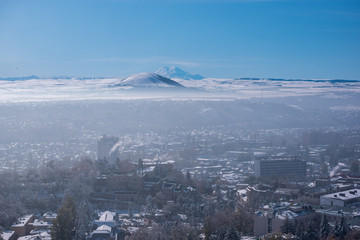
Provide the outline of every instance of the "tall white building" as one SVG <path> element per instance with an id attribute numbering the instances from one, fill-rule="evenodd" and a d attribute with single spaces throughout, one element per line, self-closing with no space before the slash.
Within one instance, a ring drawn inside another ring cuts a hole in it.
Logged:
<path id="1" fill-rule="evenodd" d="M 118 153 L 118 149 L 114 146 L 118 143 L 119 139 L 118 137 L 103 135 L 97 143 L 97 155 L 98 159 L 105 159 L 110 162 L 113 163 L 115 163 L 119 154 Z"/>

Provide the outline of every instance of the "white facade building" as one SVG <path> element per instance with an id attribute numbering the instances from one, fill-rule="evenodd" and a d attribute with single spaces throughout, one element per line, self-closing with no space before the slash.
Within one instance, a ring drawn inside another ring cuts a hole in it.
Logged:
<path id="1" fill-rule="evenodd" d="M 350 190 L 328 194 L 320 197 L 320 205 L 327 206 L 334 206 L 343 207 L 351 205 L 355 203 L 360 203 L 360 190 L 358 189 L 352 189 Z"/>

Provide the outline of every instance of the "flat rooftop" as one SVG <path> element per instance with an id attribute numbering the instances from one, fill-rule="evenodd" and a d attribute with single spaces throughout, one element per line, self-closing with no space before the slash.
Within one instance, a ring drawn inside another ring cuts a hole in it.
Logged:
<path id="1" fill-rule="evenodd" d="M 360 190 L 358 189 L 352 189 L 350 190 L 349 190 L 333 193 L 321 196 L 323 198 L 335 199 L 342 200 L 346 201 L 347 200 L 358 198 L 360 198 Z"/>
<path id="2" fill-rule="evenodd" d="M 27 223 L 28 223 L 30 219 L 31 219 L 33 215 L 31 213 L 30 215 L 26 215 L 19 218 L 17 220 L 11 227 L 22 227 Z"/>

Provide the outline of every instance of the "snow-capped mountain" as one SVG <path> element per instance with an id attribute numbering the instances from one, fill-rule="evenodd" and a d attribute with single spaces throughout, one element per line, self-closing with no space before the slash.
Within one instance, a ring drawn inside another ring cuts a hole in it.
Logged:
<path id="1" fill-rule="evenodd" d="M 169 67 L 165 66 L 166 67 L 163 67 L 157 71 L 155 73 L 168 78 L 176 78 L 188 80 L 200 80 L 204 78 L 204 77 L 198 74 L 191 74 L 177 67 L 173 66 Z"/>
<path id="2" fill-rule="evenodd" d="M 131 91 L 137 89 L 142 90 L 146 89 L 146 94 L 152 97 L 161 97 L 193 99 L 210 98 L 228 99 L 232 98 L 237 99 L 243 99 L 262 98 L 260 99 L 308 96 L 319 96 L 323 99 L 347 99 L 354 94 L 357 98 L 360 93 L 360 80 L 320 79 L 286 79 L 264 78 L 238 78 L 234 79 L 224 78 L 205 78 L 202 80 L 190 80 L 175 78 L 175 81 L 155 73 L 138 73 L 125 78 L 121 77 L 99 77 L 95 78 L 73 77 L 48 77 L 42 78 L 34 76 L 24 77 L 4 78 L 0 78 L 0 102 L 45 101 L 69 100 L 110 99 L 142 98 L 146 95 L 137 95 L 139 91 Z M 359 104 L 345 102 L 340 104 L 334 105 L 334 109 L 360 109 Z"/>
<path id="3" fill-rule="evenodd" d="M 172 80 L 155 73 L 137 73 L 139 74 L 134 74 L 121 80 L 117 82 L 115 82 L 113 86 L 121 86 L 140 87 L 184 87 L 184 86 L 175 81 Z"/>

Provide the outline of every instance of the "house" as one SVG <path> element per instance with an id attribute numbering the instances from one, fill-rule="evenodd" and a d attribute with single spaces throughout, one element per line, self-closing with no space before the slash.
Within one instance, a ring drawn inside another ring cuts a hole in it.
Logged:
<path id="1" fill-rule="evenodd" d="M 57 218 L 57 214 L 56 213 L 52 213 L 48 212 L 49 213 L 46 213 L 43 215 L 44 221 L 49 223 L 53 223 L 53 221 Z"/>
<path id="2" fill-rule="evenodd" d="M 52 239 L 49 233 L 45 232 L 44 232 L 37 234 L 33 235 L 29 235 L 23 236 L 18 238 L 18 240 L 52 240 Z"/>
<path id="3" fill-rule="evenodd" d="M 102 225 L 100 226 L 90 234 L 89 240 L 110 240 L 115 239 L 115 237 L 112 232 L 112 228 L 106 225 Z"/>
<path id="4" fill-rule="evenodd" d="M 116 226 L 116 213 L 114 212 L 106 211 L 102 213 L 99 219 L 94 221 L 94 225 L 98 226 L 99 227 L 103 225 L 105 225 L 111 228 L 117 227 Z"/>
<path id="5" fill-rule="evenodd" d="M 26 215 L 19 218 L 17 220 L 11 227 L 11 230 L 15 231 L 15 235 L 19 237 L 20 236 L 24 236 L 28 234 L 32 230 L 32 226 L 29 224 L 34 222 L 34 215 L 32 214 L 28 215 Z"/>
<path id="6" fill-rule="evenodd" d="M 1 237 L 4 240 L 14 240 L 16 239 L 15 232 L 16 231 L 8 230 L 4 230 L 3 232 L 2 230 Z"/>
<path id="7" fill-rule="evenodd" d="M 47 229 L 45 228 L 50 228 L 52 224 L 49 224 L 48 222 L 37 219 L 35 219 L 33 223 L 29 223 L 30 227 L 31 225 L 33 229 L 37 229 L 42 228 Z"/>

